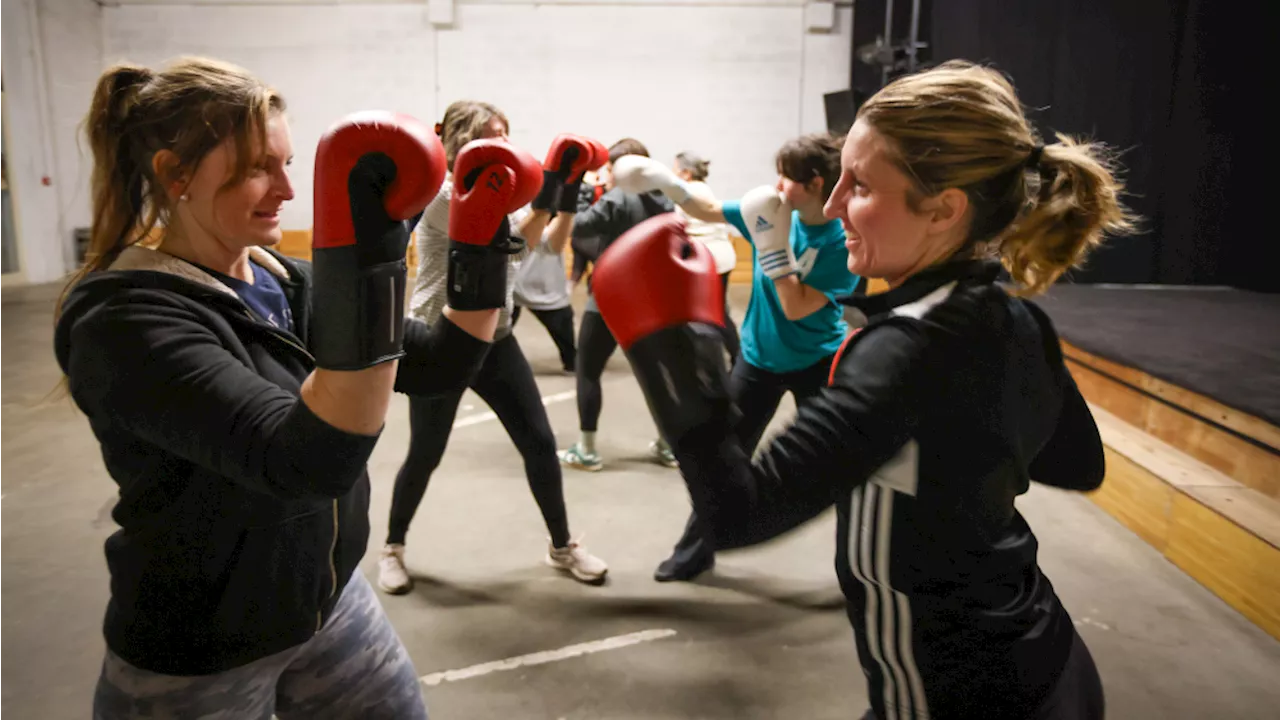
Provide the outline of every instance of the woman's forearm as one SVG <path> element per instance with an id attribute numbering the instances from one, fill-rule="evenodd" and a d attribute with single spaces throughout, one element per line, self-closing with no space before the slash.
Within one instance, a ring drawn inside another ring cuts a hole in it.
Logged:
<path id="1" fill-rule="evenodd" d="M 318 369 L 304 380 L 301 390 L 302 400 L 317 417 L 335 428 L 352 434 L 371 436 L 378 434 L 384 424 L 397 371 L 397 361 L 390 361 L 357 371 L 341 371 Z"/>

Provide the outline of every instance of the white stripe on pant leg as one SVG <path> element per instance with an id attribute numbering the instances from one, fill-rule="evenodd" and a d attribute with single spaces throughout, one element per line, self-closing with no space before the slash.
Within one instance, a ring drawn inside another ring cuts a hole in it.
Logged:
<path id="1" fill-rule="evenodd" d="M 889 558 L 891 542 L 894 491 L 882 488 L 878 494 L 878 516 L 876 532 L 876 573 L 882 606 L 886 620 L 882 629 L 882 644 L 886 661 L 890 666 L 895 677 L 896 701 L 900 714 L 907 711 L 910 706 L 908 698 L 908 689 L 905 683 L 905 673 L 898 659 L 894 596 L 895 592 L 891 586 L 890 562 Z"/>

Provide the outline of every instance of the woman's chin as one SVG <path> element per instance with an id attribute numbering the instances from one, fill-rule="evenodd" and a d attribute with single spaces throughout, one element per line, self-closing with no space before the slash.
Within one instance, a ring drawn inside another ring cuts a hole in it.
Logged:
<path id="1" fill-rule="evenodd" d="M 258 233 L 254 245 L 271 247 L 280 244 L 283 238 L 282 230 L 278 226 L 273 229 L 268 231 Z"/>

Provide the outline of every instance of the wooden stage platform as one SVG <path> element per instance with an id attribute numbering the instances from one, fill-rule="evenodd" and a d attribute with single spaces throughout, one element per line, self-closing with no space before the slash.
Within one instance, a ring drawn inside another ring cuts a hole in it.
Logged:
<path id="1" fill-rule="evenodd" d="M 1280 640 L 1280 428 L 1274 421 L 1222 402 L 1224 397 L 1269 412 L 1276 399 L 1268 395 L 1280 373 L 1280 364 L 1271 360 L 1280 326 L 1280 315 L 1272 315 L 1275 297 L 1227 297 L 1223 292 L 1112 290 L 1072 286 L 1068 293 L 1053 293 L 1041 302 L 1058 326 L 1069 367 L 1098 422 L 1106 448 L 1107 474 L 1103 486 L 1090 497 L 1172 562 L 1276 638 Z M 1161 343 L 1161 353 L 1183 353 L 1177 357 L 1151 356 L 1150 367 L 1134 366 L 1132 358 L 1151 353 L 1151 342 Z M 1224 389 L 1217 398 L 1198 392 L 1170 379 L 1183 377 L 1191 384 Z M 1183 312 L 1160 314 L 1169 292 L 1185 292 L 1175 300 Z M 1238 353 L 1229 346 L 1249 342 L 1254 341 Z M 1126 322 L 1140 322 L 1146 327 L 1122 328 Z M 1091 343 L 1091 351 L 1082 349 L 1076 342 Z"/>

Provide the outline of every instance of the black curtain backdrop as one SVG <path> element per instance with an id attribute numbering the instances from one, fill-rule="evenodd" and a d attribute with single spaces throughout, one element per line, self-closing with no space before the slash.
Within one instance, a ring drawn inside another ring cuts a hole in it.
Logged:
<path id="1" fill-rule="evenodd" d="M 1265 196 L 1271 174 L 1264 165 L 1269 81 L 1263 79 L 1264 53 L 1277 43 L 1264 37 L 1271 24 L 1263 3 L 1226 3 L 1201 0 L 947 0 L 924 3 L 928 64 L 958 57 L 987 63 L 1011 75 L 1037 129 L 1049 139 L 1053 131 L 1095 138 L 1121 150 L 1130 207 L 1143 217 L 1144 234 L 1113 240 L 1070 277 L 1076 282 L 1211 284 L 1279 292 L 1280 278 L 1264 260 L 1274 255 L 1266 210 L 1276 202 Z M 883 32 L 884 0 L 865 0 L 855 6 L 854 49 Z M 879 81 L 879 71 L 862 65 L 854 56 L 853 87 Z M 896 22 L 905 0 L 895 2 L 895 41 L 900 41 L 908 26 Z"/>

